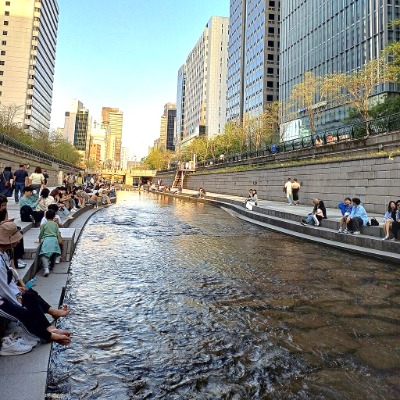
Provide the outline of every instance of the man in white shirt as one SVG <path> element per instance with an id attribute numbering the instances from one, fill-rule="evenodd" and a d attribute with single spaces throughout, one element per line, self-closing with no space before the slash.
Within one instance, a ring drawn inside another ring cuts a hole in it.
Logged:
<path id="1" fill-rule="evenodd" d="M 289 205 L 291 205 L 293 201 L 292 187 L 292 183 L 291 178 L 288 178 L 288 179 L 284 186 L 284 190 L 286 194 L 287 200 Z"/>

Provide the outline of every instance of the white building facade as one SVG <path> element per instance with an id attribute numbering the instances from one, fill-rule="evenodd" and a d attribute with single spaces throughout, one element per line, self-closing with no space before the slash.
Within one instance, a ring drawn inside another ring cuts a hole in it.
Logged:
<path id="1" fill-rule="evenodd" d="M 55 63 L 59 8 L 56 0 L 14 0 L 6 1 L 2 0 L 0 4 L 0 22 L 2 26 L 0 50 L 0 102 L 3 107 L 14 107 L 16 112 L 13 119 L 13 123 L 32 132 L 39 131 L 48 131 L 50 123 Z"/>
<path id="2" fill-rule="evenodd" d="M 211 137 L 224 132 L 226 117 L 227 66 L 228 48 L 229 18 L 212 16 L 208 23 L 202 35 L 188 56 L 184 68 L 180 68 L 177 92 L 181 94 L 184 81 L 184 93 L 177 103 L 177 115 L 179 119 L 178 130 L 175 136 L 177 141 L 176 145 L 185 145 L 196 137 L 204 135 Z"/>

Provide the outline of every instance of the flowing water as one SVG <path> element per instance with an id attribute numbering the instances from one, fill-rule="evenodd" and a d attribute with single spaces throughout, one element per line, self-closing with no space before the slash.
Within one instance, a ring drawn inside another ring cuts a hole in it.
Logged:
<path id="1" fill-rule="evenodd" d="M 400 399 L 400 324 L 399 299 L 400 269 L 394 265 L 310 243 L 266 230 L 235 218 L 217 207 L 147 194 L 120 192 L 117 204 L 95 214 L 88 223 L 80 239 L 72 263 L 66 298 L 73 312 L 60 325 L 73 331 L 72 344 L 66 348 L 55 346 L 51 358 L 46 399 L 352 399 Z"/>

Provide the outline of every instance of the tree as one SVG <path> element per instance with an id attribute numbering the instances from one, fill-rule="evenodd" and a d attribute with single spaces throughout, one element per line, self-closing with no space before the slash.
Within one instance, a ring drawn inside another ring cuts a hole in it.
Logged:
<path id="1" fill-rule="evenodd" d="M 376 87 L 381 84 L 397 81 L 397 74 L 395 69 L 389 67 L 389 65 L 384 56 L 378 57 L 380 58 L 370 60 L 359 69 L 349 74 L 341 74 L 338 76 L 338 80 L 345 91 L 348 95 L 349 101 L 361 116 L 364 121 L 368 121 L 371 117 L 369 109 L 370 109 L 370 99 Z"/>
<path id="2" fill-rule="evenodd" d="M 309 117 L 310 129 L 311 134 L 313 134 L 315 130 L 315 123 L 316 115 L 318 111 L 315 107 L 316 100 L 320 94 L 321 80 L 318 76 L 317 78 L 312 72 L 308 71 L 304 73 L 304 78 L 303 82 L 296 84 L 291 91 L 290 98 L 294 106 L 299 109 L 304 110 L 307 116 Z"/>

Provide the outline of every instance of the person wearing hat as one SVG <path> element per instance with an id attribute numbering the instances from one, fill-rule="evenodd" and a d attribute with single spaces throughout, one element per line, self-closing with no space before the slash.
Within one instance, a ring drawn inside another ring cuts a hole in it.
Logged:
<path id="1" fill-rule="evenodd" d="M 22 327 L 26 334 L 36 339 L 40 339 L 46 342 L 54 341 L 65 346 L 70 343 L 70 331 L 56 329 L 46 318 L 45 312 L 55 318 L 66 316 L 70 312 L 66 306 L 59 310 L 53 308 L 35 291 L 31 289 L 27 290 L 24 286 L 17 286 L 14 280 L 14 276 L 11 268 L 7 250 L 12 249 L 21 240 L 22 236 L 14 222 L 10 221 L 6 221 L 0 224 L 0 316 L 21 323 Z"/>

